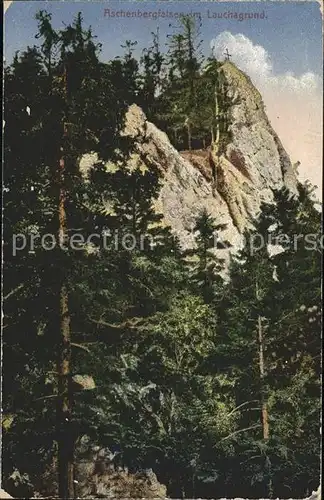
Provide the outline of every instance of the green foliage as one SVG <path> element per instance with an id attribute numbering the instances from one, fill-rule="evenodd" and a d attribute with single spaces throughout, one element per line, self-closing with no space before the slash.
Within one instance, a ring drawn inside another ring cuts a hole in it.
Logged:
<path id="1" fill-rule="evenodd" d="M 212 217 L 208 213 L 205 208 L 198 216 L 194 227 L 195 235 L 196 249 L 186 250 L 185 255 L 190 258 L 189 262 L 191 269 L 191 279 L 201 293 L 206 303 L 211 302 L 220 293 L 224 284 L 221 275 L 224 270 L 225 262 L 222 257 L 216 255 L 215 251 L 230 247 L 228 243 L 223 242 L 219 233 L 225 229 L 227 225 L 221 224 L 216 224 Z"/>
<path id="2" fill-rule="evenodd" d="M 81 15 L 61 30 L 53 30 L 50 15 L 42 11 L 38 15 L 40 48 L 28 47 L 5 72 L 5 160 L 3 386 L 3 478 L 11 493 L 30 498 L 34 490 L 46 492 L 43 482 L 56 454 L 55 411 L 58 384 L 56 369 L 59 324 L 58 309 L 59 285 L 64 277 L 68 287 L 72 337 L 72 375 L 91 376 L 96 384 L 92 391 L 74 391 L 74 410 L 71 429 L 77 444 L 87 434 L 93 442 L 119 452 L 116 462 L 135 470 L 152 468 L 172 497 L 303 497 L 318 486 L 319 464 L 320 342 L 320 252 L 314 243 L 320 238 L 320 218 L 308 186 L 299 186 L 299 196 L 293 199 L 285 189 L 274 193 L 274 204 L 264 204 L 254 230 L 246 234 L 247 245 L 232 259 L 227 282 L 223 281 L 224 264 L 214 234 L 225 229 L 205 211 L 196 215 L 195 248 L 183 253 L 178 243 L 153 208 L 160 191 L 159 173 L 138 164 L 131 168 L 127 161 L 135 145 L 120 134 L 128 104 L 139 102 L 153 121 L 163 125 L 178 147 L 196 147 L 216 141 L 218 155 L 227 141 L 232 98 L 224 80 L 221 63 L 212 60 L 204 71 L 199 48 L 199 32 L 191 20 L 184 18 L 178 31 L 171 35 L 168 55 L 161 54 L 158 33 L 154 33 L 152 46 L 145 50 L 139 63 L 134 55 L 135 42 L 126 41 L 124 57 L 102 64 L 98 58 L 99 46 L 90 30 L 84 30 Z M 15 234 L 57 234 L 58 169 L 65 123 L 66 205 L 69 235 L 111 232 L 106 246 L 99 237 L 91 246 L 47 251 L 36 237 L 32 252 L 29 244 L 13 256 L 12 243 Z M 259 233 L 267 240 L 280 237 L 282 252 L 273 255 L 266 246 L 252 252 L 250 242 Z M 99 158 L 85 181 L 79 170 L 80 157 L 86 152 L 96 152 Z M 269 439 L 264 438 L 260 409 L 265 402 L 269 420 Z M 260 374 L 260 324 L 262 329 L 265 376 Z M 135 247 L 124 244 L 122 239 L 129 234 L 135 237 Z M 290 244 L 295 234 L 304 235 L 295 248 Z"/>
<path id="3" fill-rule="evenodd" d="M 220 354 L 224 370 L 231 369 L 236 379 L 236 402 L 245 406 L 240 418 L 240 427 L 247 430 L 236 444 L 237 456 L 242 458 L 235 464 L 245 481 L 239 482 L 237 488 L 247 492 L 253 483 L 257 496 L 296 496 L 302 491 L 305 496 L 316 488 L 319 466 L 319 442 L 318 425 L 319 419 L 320 337 L 320 256 L 317 248 L 307 247 L 307 235 L 313 234 L 318 238 L 320 230 L 320 217 L 305 187 L 299 186 L 299 198 L 292 198 L 286 190 L 274 193 L 275 204 L 264 205 L 254 232 L 246 235 L 247 244 L 237 259 L 233 261 L 229 283 L 223 302 L 219 328 L 223 333 Z M 271 254 L 267 245 L 258 250 L 251 251 L 251 243 L 255 234 L 263 236 L 265 242 L 283 242 L 281 253 Z M 262 427 L 260 420 L 262 401 L 266 402 L 270 431 L 269 440 L 262 439 Z M 260 344 L 258 340 L 258 318 L 260 318 L 264 337 L 263 342 L 265 377 L 260 377 Z M 301 235 L 298 248 L 293 248 L 294 235 Z M 292 482 L 282 470 L 294 470 Z"/>
<path id="4" fill-rule="evenodd" d="M 163 66 L 165 61 L 165 57 L 160 50 L 159 27 L 156 32 L 152 32 L 152 46 L 144 49 L 141 60 L 143 71 L 141 91 L 141 104 L 146 113 L 149 120 L 154 120 L 154 118 L 158 116 L 161 111 L 160 100 L 160 94 L 163 82 Z"/>

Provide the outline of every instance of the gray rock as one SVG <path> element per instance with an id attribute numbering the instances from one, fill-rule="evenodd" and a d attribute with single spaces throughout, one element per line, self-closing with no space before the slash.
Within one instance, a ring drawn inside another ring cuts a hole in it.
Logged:
<path id="1" fill-rule="evenodd" d="M 166 134 L 147 119 L 141 108 L 134 104 L 128 110 L 123 134 L 135 140 L 135 151 L 129 162 L 129 168 L 139 167 L 149 169 L 154 167 L 159 169 L 162 179 L 162 188 L 156 204 L 156 211 L 163 214 L 165 223 L 170 226 L 179 239 L 184 249 L 194 246 L 194 238 L 193 229 L 197 215 L 204 208 L 214 217 L 217 223 L 227 224 L 227 229 L 222 233 L 222 237 L 230 242 L 235 249 L 241 245 L 243 231 L 257 215 L 263 201 L 270 202 L 273 198 L 272 189 L 279 189 L 285 185 L 294 195 L 297 191 L 297 182 L 294 169 L 288 156 L 267 117 L 261 96 L 248 77 L 233 64 L 227 61 L 223 66 L 225 76 L 237 101 L 231 111 L 232 116 L 230 129 L 232 138 L 221 158 L 214 158 L 209 151 L 178 152 L 171 144 Z M 81 162 L 82 171 L 86 178 L 88 171 L 97 160 L 96 155 L 89 154 Z M 216 183 L 211 174 L 210 160 L 217 164 Z M 109 163 L 106 168 L 112 168 Z"/>
<path id="2" fill-rule="evenodd" d="M 155 498 L 157 499 L 166 497 L 166 490 L 165 486 L 159 483 L 156 476 L 152 470 L 148 470 L 143 473 L 139 472 L 134 474 L 129 473 L 127 468 L 117 467 L 114 463 L 114 459 L 118 453 L 112 452 L 107 448 L 101 448 L 91 441 L 88 436 L 83 436 L 79 442 L 76 450 L 75 459 L 75 487 L 77 498 L 85 498 L 89 499 L 102 498 L 108 499 L 129 498 Z"/>

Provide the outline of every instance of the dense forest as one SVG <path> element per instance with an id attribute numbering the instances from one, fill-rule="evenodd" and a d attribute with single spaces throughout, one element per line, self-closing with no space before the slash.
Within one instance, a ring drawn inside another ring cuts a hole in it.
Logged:
<path id="1" fill-rule="evenodd" d="M 134 56 L 135 41 L 125 40 L 125 55 L 104 63 L 99 59 L 100 45 L 90 29 L 85 29 L 81 15 L 60 30 L 53 30 L 50 13 L 38 12 L 37 45 L 16 55 L 11 65 L 5 68 L 5 130 L 3 383 L 2 402 L 2 482 L 7 491 L 24 499 L 39 494 L 75 498 L 74 468 L 84 436 L 100 447 L 110 450 L 114 470 L 153 471 L 171 498 L 303 498 L 320 484 L 320 398 L 321 254 L 317 245 L 307 246 L 303 237 L 295 249 L 282 237 L 281 252 L 271 253 L 268 245 L 252 252 L 249 242 L 255 233 L 265 238 L 311 234 L 321 236 L 321 217 L 308 184 L 298 186 L 298 196 L 292 197 L 286 189 L 273 192 L 275 203 L 264 204 L 253 228 L 246 232 L 246 247 L 232 255 L 228 272 L 224 273 L 224 260 L 212 250 L 214 231 L 223 232 L 207 212 L 197 213 L 194 248 L 185 251 L 152 208 L 162 186 L 158 171 L 126 168 L 133 149 L 132 141 L 121 134 L 128 105 L 137 103 L 152 122 L 165 131 L 178 151 L 212 147 L 216 155 L 221 154 L 230 134 L 231 107 L 237 99 L 222 74 L 222 62 L 201 54 L 199 26 L 185 16 L 167 37 L 167 51 L 161 52 L 159 33 L 152 33 L 152 45 L 144 49 L 140 58 Z M 75 249 L 65 244 L 68 238 L 82 234 L 84 238 L 109 229 L 132 235 L 153 234 L 160 243 L 131 250 L 102 245 L 101 239 Z M 99 160 L 85 182 L 78 167 L 83 154 L 97 151 Z M 50 249 L 34 234 L 56 235 L 60 244 Z M 12 252 L 18 233 L 34 243 Z M 114 210 L 106 214 L 101 199 L 110 199 Z M 104 168 L 107 161 L 120 165 L 115 171 Z"/>

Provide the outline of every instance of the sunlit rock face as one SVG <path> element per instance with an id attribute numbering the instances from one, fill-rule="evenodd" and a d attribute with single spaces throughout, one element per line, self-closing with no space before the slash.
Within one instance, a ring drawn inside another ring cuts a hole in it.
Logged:
<path id="1" fill-rule="evenodd" d="M 170 226 L 184 248 L 192 247 L 194 243 L 193 229 L 197 215 L 204 207 L 214 217 L 217 223 L 227 224 L 227 228 L 222 234 L 222 238 L 226 239 L 232 244 L 234 249 L 240 246 L 244 229 L 248 227 L 259 212 L 261 203 L 273 200 L 273 190 L 286 186 L 294 195 L 297 191 L 297 181 L 290 159 L 268 119 L 261 96 L 248 77 L 230 62 L 225 62 L 222 67 L 231 92 L 235 98 L 235 104 L 231 107 L 230 138 L 224 153 L 216 159 L 210 149 L 195 151 L 177 151 L 170 142 L 168 136 L 147 119 L 141 108 L 134 104 L 128 110 L 123 134 L 133 139 L 135 147 L 128 167 L 157 168 L 161 174 L 162 186 L 159 198 L 156 203 L 156 210 L 163 214 L 165 224 Z M 83 160 L 83 168 L 89 169 L 96 159 L 89 155 Z"/>

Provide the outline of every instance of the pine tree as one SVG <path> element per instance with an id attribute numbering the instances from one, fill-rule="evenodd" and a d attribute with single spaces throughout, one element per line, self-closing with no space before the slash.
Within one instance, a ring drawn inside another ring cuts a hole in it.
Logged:
<path id="1" fill-rule="evenodd" d="M 214 316 L 211 308 L 200 298 L 183 291 L 172 296 L 169 310 L 159 312 L 144 323 L 139 331 L 136 353 L 139 377 L 135 379 L 137 384 L 143 387 L 143 399 L 136 408 L 141 420 L 142 429 L 138 436 L 141 444 L 136 445 L 144 449 L 145 463 L 149 463 L 168 486 L 168 490 L 172 496 L 185 498 L 195 496 L 206 487 L 204 483 L 205 478 L 214 473 L 218 465 L 215 450 L 218 440 L 227 436 L 235 427 L 235 416 L 227 419 L 227 415 L 233 407 L 231 398 L 221 396 L 222 386 L 227 384 L 226 377 L 217 377 L 206 370 L 205 364 L 216 343 Z M 127 434 L 129 445 L 132 441 L 130 428 Z"/>
<path id="2" fill-rule="evenodd" d="M 152 46 L 144 49 L 141 59 L 141 64 L 143 67 L 143 72 L 141 88 L 142 106 L 149 120 L 156 122 L 161 111 L 160 100 L 159 94 L 161 93 L 163 82 L 163 66 L 165 58 L 160 49 L 159 28 L 156 32 L 152 32 Z"/>
<path id="3" fill-rule="evenodd" d="M 217 358 L 225 369 L 231 369 L 236 381 L 236 399 L 240 414 L 240 437 L 235 446 L 242 478 L 236 486 L 242 491 L 250 491 L 252 481 L 255 493 L 260 496 L 283 496 L 287 494 L 299 496 L 308 494 L 318 484 L 312 480 L 318 464 L 318 441 L 319 319 L 319 253 L 314 247 L 312 252 L 305 245 L 306 235 L 318 235 L 320 217 L 304 188 L 299 187 L 299 197 L 292 197 L 286 189 L 275 193 L 275 203 L 262 205 L 262 214 L 255 223 L 255 230 L 247 236 L 245 249 L 233 261 L 229 283 L 221 307 L 219 328 L 222 333 L 223 344 L 218 351 Z M 302 465 L 300 450 L 308 447 L 312 457 Z M 299 248 L 293 248 L 292 243 L 296 234 L 304 235 Z M 271 254 L 272 245 L 282 242 L 282 252 Z M 239 467 L 235 459 L 230 468 Z M 303 431 L 308 444 L 303 439 Z"/>
<path id="4" fill-rule="evenodd" d="M 122 45 L 125 51 L 124 57 L 121 59 L 122 67 L 122 80 L 123 84 L 122 87 L 125 94 L 125 98 L 126 102 L 130 105 L 134 103 L 139 101 L 140 73 L 139 75 L 139 64 L 134 55 L 134 50 L 137 44 L 137 41 L 126 40 L 125 45 Z"/>
<path id="5" fill-rule="evenodd" d="M 223 333 L 223 344 L 218 353 L 219 358 L 224 367 L 230 368 L 235 380 L 236 405 L 240 410 L 239 438 L 236 450 L 237 455 L 245 457 L 248 462 L 252 455 L 252 449 L 254 456 L 254 473 L 244 469 L 241 470 L 242 481 L 238 483 L 241 489 L 248 488 L 249 481 L 260 483 L 254 493 L 268 497 L 272 495 L 272 480 L 271 463 L 269 457 L 269 441 L 271 437 L 271 430 L 268 399 L 270 395 L 270 389 L 268 383 L 268 351 L 269 337 L 272 333 L 269 327 L 269 314 L 268 301 L 273 283 L 273 267 L 267 249 L 266 242 L 260 249 L 253 249 L 252 244 L 257 234 L 261 234 L 265 239 L 267 226 L 262 215 L 253 232 L 245 232 L 245 246 L 232 261 L 230 272 L 230 281 L 220 305 L 220 328 Z M 262 452 L 257 453 L 258 447 Z M 239 465 L 232 464 L 232 468 Z"/>
<path id="6" fill-rule="evenodd" d="M 282 481 L 283 469 L 293 471 L 294 483 L 289 485 L 294 494 L 300 496 L 309 494 L 317 487 L 319 470 L 319 441 L 320 363 L 321 281 L 320 277 L 321 259 L 319 243 L 321 215 L 316 209 L 312 196 L 312 192 L 307 185 L 299 185 L 299 197 L 292 197 L 286 189 L 275 193 L 275 204 L 272 208 L 273 227 L 272 234 L 274 241 L 280 244 L 282 251 L 273 256 L 276 273 L 276 277 L 271 304 L 272 322 L 270 327 L 276 331 L 276 337 L 271 346 L 271 375 L 274 392 L 272 400 L 273 425 L 277 438 L 277 447 L 287 451 L 281 459 L 276 461 L 275 484 L 279 491 Z"/>
<path id="7" fill-rule="evenodd" d="M 210 137 L 210 153 L 214 170 L 213 174 L 214 185 L 217 189 L 217 171 L 219 163 L 219 158 L 225 153 L 227 145 L 230 141 L 231 137 L 231 115 L 233 106 L 239 102 L 238 97 L 230 89 L 222 65 L 214 58 L 209 58 L 206 65 L 203 70 L 201 81 L 204 89 L 201 94 L 203 96 L 200 116 L 200 120 L 203 125 L 203 130 L 207 127 Z"/>
<path id="8" fill-rule="evenodd" d="M 191 267 L 192 282 L 195 283 L 198 289 L 202 294 L 206 303 L 210 303 L 221 289 L 223 282 L 222 274 L 225 266 L 225 260 L 219 254 L 220 250 L 230 246 L 228 242 L 223 242 L 220 234 L 227 226 L 223 224 L 217 224 L 209 214 L 206 209 L 203 209 L 197 218 L 194 228 L 196 248 L 186 251 L 185 255 L 190 257 Z"/>
<path id="9" fill-rule="evenodd" d="M 200 48 L 201 44 L 199 28 L 190 16 L 182 16 L 180 20 L 178 33 L 175 33 L 170 36 L 168 61 L 169 67 L 169 81 L 166 89 L 164 98 L 168 101 L 170 106 L 174 131 L 178 137 L 178 132 L 187 134 L 187 149 L 192 150 L 192 135 L 195 124 L 195 116 L 197 105 L 197 83 L 201 61 Z M 180 138 L 176 137 L 177 143 Z"/>
<path id="10" fill-rule="evenodd" d="M 59 470 L 59 490 L 61 498 L 74 497 L 73 468 L 73 450 L 75 433 L 72 412 L 72 377 L 71 358 L 73 322 L 69 310 L 78 275 L 74 273 L 79 259 L 65 248 L 66 240 L 81 226 L 84 237 L 96 228 L 89 223 L 90 210 L 85 202 L 90 185 L 85 185 L 78 167 L 81 155 L 94 149 L 100 153 L 104 148 L 109 155 L 113 142 L 113 135 L 118 136 L 123 123 L 120 117 L 125 107 L 119 98 L 114 102 L 114 94 L 109 92 L 111 83 L 104 80 L 106 69 L 98 62 L 97 48 L 90 30 L 83 31 L 81 16 L 63 30 L 54 33 L 50 23 L 50 15 L 40 11 L 38 16 L 40 36 L 43 40 L 41 52 L 36 48 L 28 49 L 20 58 L 16 57 L 6 76 L 6 176 L 8 207 L 6 218 L 8 246 L 12 242 L 17 232 L 23 232 L 25 238 L 33 233 L 57 235 L 60 246 L 51 252 L 46 251 L 38 239 L 31 254 L 27 248 L 16 260 L 9 247 L 6 253 L 6 277 L 10 268 L 16 270 L 6 285 L 9 308 L 14 289 L 26 291 L 19 293 L 19 303 L 22 308 L 21 323 L 19 328 L 12 322 L 15 314 L 6 308 L 8 335 L 14 327 L 15 333 L 11 341 L 5 340 L 6 347 L 17 356 L 22 346 L 18 339 L 23 332 L 26 321 L 26 305 L 34 327 L 29 348 L 34 356 L 43 335 L 48 343 L 45 359 L 38 359 L 34 374 L 39 376 L 39 390 L 46 389 L 40 382 L 47 372 L 53 371 L 53 352 L 57 353 L 58 363 L 58 385 L 52 386 L 57 395 L 51 394 L 57 401 L 57 432 L 49 426 L 49 436 L 58 441 Z M 21 220 L 15 215 L 16 201 L 20 194 L 25 201 L 21 213 Z M 112 144 L 105 141 L 108 123 Z M 113 113 L 116 106 L 121 106 L 117 114 Z M 30 378 L 23 368 L 26 379 Z M 42 298 L 38 292 L 42 288 Z M 35 299 L 39 295 L 39 305 Z M 25 289 L 28 282 L 30 290 Z M 115 95 L 120 92 L 117 87 Z"/>

